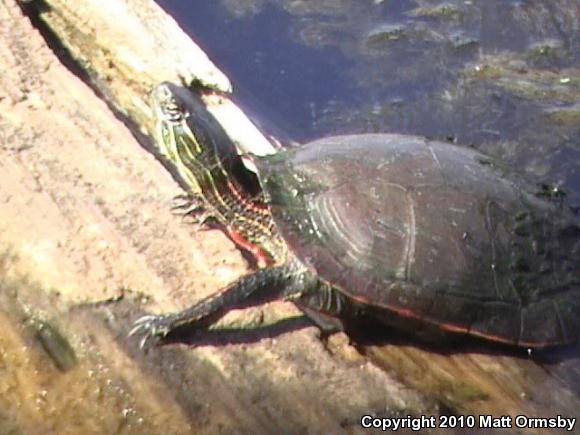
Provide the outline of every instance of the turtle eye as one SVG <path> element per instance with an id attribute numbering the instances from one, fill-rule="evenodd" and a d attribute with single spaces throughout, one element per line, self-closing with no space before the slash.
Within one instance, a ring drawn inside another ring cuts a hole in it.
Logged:
<path id="1" fill-rule="evenodd" d="M 178 122 L 180 121 L 182 117 L 182 113 L 179 108 L 179 107 L 176 102 L 172 101 L 164 105 L 163 110 L 167 120 L 171 122 Z"/>

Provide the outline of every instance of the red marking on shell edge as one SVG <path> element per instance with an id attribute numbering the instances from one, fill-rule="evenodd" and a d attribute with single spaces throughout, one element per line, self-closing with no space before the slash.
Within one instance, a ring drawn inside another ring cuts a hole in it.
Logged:
<path id="1" fill-rule="evenodd" d="M 454 324 L 447 323 L 438 321 L 435 319 L 423 317 L 409 309 L 395 307 L 384 304 L 380 306 L 401 316 L 418 320 L 435 325 L 445 331 L 456 333 L 462 333 L 478 337 L 499 343 L 526 348 L 532 348 L 539 349 L 548 347 L 567 344 L 568 342 L 562 340 L 550 342 L 535 342 L 519 341 L 501 336 L 494 335 L 474 330 Z M 363 298 L 352 298 L 363 303 L 369 303 Z"/>
<path id="2" fill-rule="evenodd" d="M 241 235 L 236 231 L 229 227 L 227 230 L 229 236 L 234 243 L 245 250 L 249 252 L 253 255 L 256 260 L 258 267 L 262 268 L 267 266 L 272 263 L 271 259 L 265 251 L 259 246 L 255 244 L 250 242 Z"/>

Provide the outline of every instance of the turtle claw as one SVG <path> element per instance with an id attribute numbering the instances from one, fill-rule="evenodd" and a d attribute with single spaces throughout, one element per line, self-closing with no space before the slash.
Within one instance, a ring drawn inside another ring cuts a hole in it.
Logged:
<path id="1" fill-rule="evenodd" d="M 183 205 L 176 205 L 171 207 L 172 214 L 185 217 L 199 213 L 204 211 L 203 206 L 195 204 L 185 204 Z"/>
<path id="2" fill-rule="evenodd" d="M 183 221 L 187 221 L 196 225 L 196 230 L 202 230 L 211 229 L 214 222 L 218 220 L 213 209 L 209 207 L 206 200 L 201 195 L 184 194 L 174 197 L 171 209 L 174 214 L 181 215 Z"/>
<path id="3" fill-rule="evenodd" d="M 174 214 L 181 215 L 185 216 L 201 212 L 205 210 L 205 202 L 202 197 L 195 196 L 186 194 L 181 194 L 173 198 L 171 209 Z"/>
<path id="4" fill-rule="evenodd" d="M 145 315 L 134 322 L 133 327 L 128 334 L 129 337 L 140 335 L 142 337 L 139 343 L 139 347 L 142 349 L 148 348 L 152 345 L 163 339 L 171 331 L 170 321 L 168 321 L 168 316 Z"/>
<path id="5" fill-rule="evenodd" d="M 212 223 L 215 223 L 217 219 L 216 218 L 212 213 L 204 213 L 198 216 L 197 215 L 196 230 L 198 231 L 202 231 L 210 229 L 212 229 Z"/>

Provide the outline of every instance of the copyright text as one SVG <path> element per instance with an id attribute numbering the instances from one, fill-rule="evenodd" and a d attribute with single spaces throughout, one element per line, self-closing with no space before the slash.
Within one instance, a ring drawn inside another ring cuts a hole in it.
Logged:
<path id="1" fill-rule="evenodd" d="M 429 416 L 381 417 L 377 417 L 370 415 L 364 415 L 361 419 L 361 427 L 366 428 L 380 429 L 383 431 L 397 431 L 403 429 L 410 429 L 413 431 L 418 431 L 423 429 L 446 428 L 452 429 L 457 428 L 467 428 L 526 429 L 546 429 L 555 428 L 564 429 L 570 432 L 574 429 L 576 422 L 576 418 L 572 418 L 559 415 L 552 417 L 532 417 L 524 415 L 510 416 L 506 415 L 502 416 L 483 415 L 477 416 L 470 415 L 450 416 Z"/>

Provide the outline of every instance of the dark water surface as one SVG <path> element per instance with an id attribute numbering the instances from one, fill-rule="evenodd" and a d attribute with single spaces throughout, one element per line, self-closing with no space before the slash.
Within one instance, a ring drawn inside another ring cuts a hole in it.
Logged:
<path id="1" fill-rule="evenodd" d="M 296 140 L 304 141 L 335 133 L 394 132 L 424 135 L 476 147 L 538 177 L 542 181 L 562 187 L 576 204 L 580 202 L 580 0 L 528 1 L 488 0 L 454 1 L 300 0 L 158 0 L 231 79 L 239 103 Z"/>

